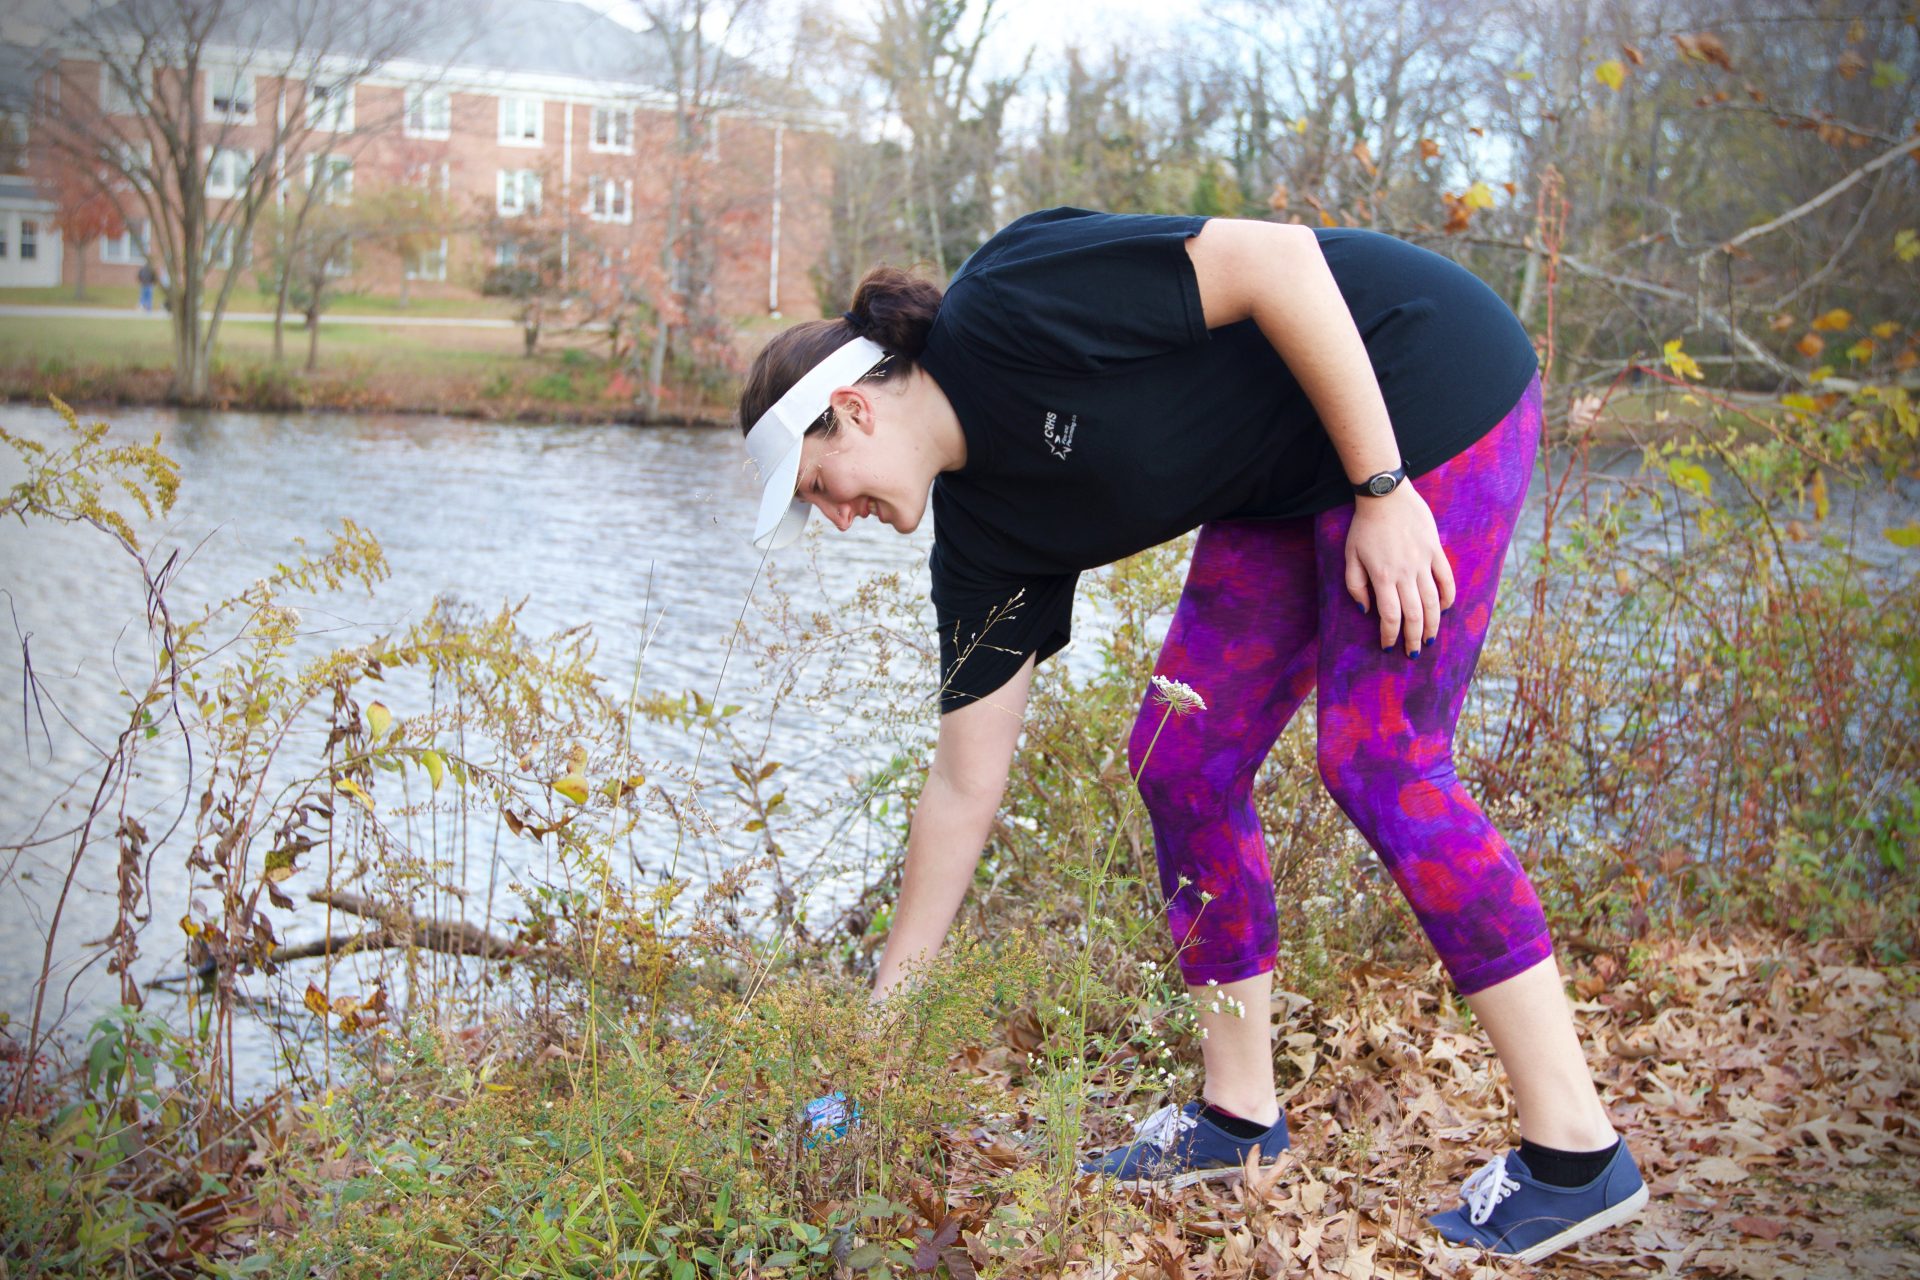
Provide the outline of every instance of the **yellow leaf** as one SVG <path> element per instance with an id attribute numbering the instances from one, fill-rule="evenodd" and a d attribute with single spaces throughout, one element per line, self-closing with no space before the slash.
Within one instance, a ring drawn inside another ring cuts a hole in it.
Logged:
<path id="1" fill-rule="evenodd" d="M 1705 376 L 1695 359 L 1682 350 L 1682 340 L 1676 338 L 1665 343 L 1663 348 L 1665 361 L 1671 370 L 1678 376 L 1701 379 Z"/>
<path id="2" fill-rule="evenodd" d="M 1894 544 L 1906 548 L 1920 547 L 1920 523 L 1910 523 L 1904 526 L 1883 530 L 1885 537 Z"/>
<path id="3" fill-rule="evenodd" d="M 303 1004 L 310 1011 L 323 1018 L 329 1013 L 329 1006 L 325 995 L 309 981 L 303 999 Z"/>
<path id="4" fill-rule="evenodd" d="M 433 789 L 438 790 L 442 784 L 444 776 L 444 760 L 436 750 L 428 749 L 421 753 L 421 762 L 429 775 Z"/>
<path id="5" fill-rule="evenodd" d="M 1830 512 L 1830 497 L 1824 477 L 1824 471 L 1817 468 L 1810 486 L 1810 493 L 1814 504 L 1816 520 L 1823 521 L 1827 519 Z"/>
<path id="6" fill-rule="evenodd" d="M 382 703 L 375 701 L 366 707 L 366 718 L 371 737 L 376 740 L 386 736 L 392 724 L 392 714 Z"/>
<path id="7" fill-rule="evenodd" d="M 1872 327 L 1871 332 L 1875 337 L 1883 340 L 1891 338 L 1899 331 L 1899 323 L 1894 321 L 1885 321 Z"/>
<path id="8" fill-rule="evenodd" d="M 1475 181 L 1462 198 L 1464 203 L 1471 209 L 1484 209 L 1494 207 L 1494 196 L 1490 187 L 1484 181 Z"/>
<path id="9" fill-rule="evenodd" d="M 1864 362 L 1871 358 L 1874 348 L 1874 341 L 1869 338 L 1861 338 L 1849 347 L 1846 353 L 1850 359 L 1856 362 Z"/>
<path id="10" fill-rule="evenodd" d="M 577 804 L 584 804 L 587 798 L 588 790 L 586 779 L 580 774 L 570 772 L 553 783 L 554 790 Z"/>
<path id="11" fill-rule="evenodd" d="M 1825 343 L 1818 335 L 1812 332 L 1808 332 L 1795 344 L 1798 351 L 1809 359 L 1816 358 L 1824 351 Z"/>
<path id="12" fill-rule="evenodd" d="M 1920 235 L 1911 229 L 1903 229 L 1894 235 L 1894 253 L 1902 263 L 1909 263 L 1920 256 Z"/>
<path id="13" fill-rule="evenodd" d="M 1782 406 L 1802 414 L 1811 414 L 1817 411 L 1818 407 L 1815 401 L 1810 397 L 1802 393 L 1791 393 L 1781 397 Z"/>
<path id="14" fill-rule="evenodd" d="M 1705 469 L 1696 464 L 1678 460 L 1669 463 L 1667 468 L 1672 479 L 1681 487 L 1695 493 L 1704 498 L 1711 498 L 1711 476 Z"/>
<path id="15" fill-rule="evenodd" d="M 1812 323 L 1812 328 L 1817 331 L 1835 331 L 1845 329 L 1852 324 L 1852 314 L 1844 308 L 1834 308 L 1816 318 Z"/>
<path id="16" fill-rule="evenodd" d="M 1626 74 L 1625 64 L 1619 59 L 1609 59 L 1600 63 L 1596 69 L 1596 78 L 1610 89 L 1617 91 L 1622 88 Z"/>
<path id="17" fill-rule="evenodd" d="M 336 781 L 337 789 L 355 799 L 370 812 L 375 808 L 370 797 L 359 785 L 349 778 L 342 777 Z"/>
<path id="18" fill-rule="evenodd" d="M 190 938 L 199 937 L 204 930 L 187 915 L 183 915 L 180 920 L 180 924 L 183 931 Z"/>
<path id="19" fill-rule="evenodd" d="M 1306 117 L 1297 117 L 1293 124 L 1294 133 L 1304 136 L 1308 132 L 1309 122 Z"/>

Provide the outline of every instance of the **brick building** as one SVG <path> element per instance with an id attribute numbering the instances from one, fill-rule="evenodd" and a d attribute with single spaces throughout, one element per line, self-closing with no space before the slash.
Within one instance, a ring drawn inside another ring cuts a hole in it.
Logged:
<path id="1" fill-rule="evenodd" d="M 396 56 L 345 85 L 285 84 L 259 68 L 275 65 L 271 51 L 210 48 L 195 90 L 204 119 L 219 130 L 219 146 L 206 148 L 207 197 L 228 200 L 266 143 L 278 112 L 305 111 L 313 128 L 281 164 L 273 200 L 282 209 L 315 183 L 320 203 L 350 205 L 396 186 L 431 192 L 444 206 L 443 235 L 357 238 L 337 270 L 358 291 L 471 295 L 514 250 L 497 233 L 520 217 L 555 225 L 570 270 L 621 262 L 654 265 L 665 233 L 667 156 L 673 121 L 662 43 L 568 0 L 496 0 L 481 30 L 409 32 Z M 827 251 L 832 141 L 826 118 L 805 110 L 744 104 L 715 113 L 698 148 L 696 169 L 714 312 L 730 319 L 814 309 L 812 269 Z M 123 135 L 139 136 L 140 115 L 104 68 L 66 51 L 39 55 L 39 76 L 58 78 L 62 93 L 98 93 L 98 109 Z M 145 256 L 149 230 L 137 201 L 128 198 L 125 231 L 88 245 L 88 283 L 132 283 Z M 210 293 L 238 255 L 246 274 L 235 286 L 234 305 L 251 308 L 259 301 L 248 257 L 275 232 L 264 209 L 250 245 L 209 244 Z M 36 251 L 61 263 L 60 279 L 72 280 L 76 249 L 43 229 Z M 35 145 L 31 121 L 12 123 L 26 131 L 25 176 L 44 179 L 50 148 Z"/>

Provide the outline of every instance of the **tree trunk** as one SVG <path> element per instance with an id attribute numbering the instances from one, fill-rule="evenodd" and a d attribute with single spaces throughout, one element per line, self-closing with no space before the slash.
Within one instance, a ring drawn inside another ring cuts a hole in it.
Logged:
<path id="1" fill-rule="evenodd" d="M 85 266 L 89 241 L 77 244 L 75 285 L 74 298 L 78 301 L 85 301 Z"/>
<path id="2" fill-rule="evenodd" d="M 307 312 L 308 335 L 309 339 L 307 360 L 305 367 L 308 374 L 317 370 L 317 361 L 320 332 L 320 313 L 317 307 Z"/>
<path id="3" fill-rule="evenodd" d="M 279 273 L 275 304 L 273 326 L 273 358 L 276 364 L 284 361 L 284 343 L 283 338 L 284 320 L 290 286 L 290 271 L 283 268 Z"/>

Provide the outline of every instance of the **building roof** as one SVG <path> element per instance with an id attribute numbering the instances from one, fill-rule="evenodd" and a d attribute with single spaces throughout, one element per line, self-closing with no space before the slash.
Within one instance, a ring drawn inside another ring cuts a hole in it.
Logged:
<path id="1" fill-rule="evenodd" d="M 591 80 L 664 85 L 668 78 L 665 46 L 657 34 L 632 30 L 574 0 L 490 0 L 465 31 L 453 25 L 419 33 L 419 39 L 408 43 L 407 56 L 420 61 L 456 67 L 585 78 Z"/>

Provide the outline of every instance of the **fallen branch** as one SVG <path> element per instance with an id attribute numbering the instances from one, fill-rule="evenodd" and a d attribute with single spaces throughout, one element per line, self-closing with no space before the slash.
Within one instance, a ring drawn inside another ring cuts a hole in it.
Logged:
<path id="1" fill-rule="evenodd" d="M 416 945 L 425 949 L 450 954 L 479 956 L 483 958 L 508 958 L 522 954 L 522 948 L 466 921 L 444 921 L 414 916 L 397 906 L 382 906 L 360 895 L 337 891 L 316 890 L 308 894 L 309 899 L 357 916 L 378 921 L 395 938 L 384 945 Z"/>

